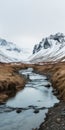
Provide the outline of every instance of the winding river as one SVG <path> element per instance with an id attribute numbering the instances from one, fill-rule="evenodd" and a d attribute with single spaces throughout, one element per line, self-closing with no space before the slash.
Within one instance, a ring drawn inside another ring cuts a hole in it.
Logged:
<path id="1" fill-rule="evenodd" d="M 5 103 L 7 104 L 1 105 L 0 106 L 0 130 L 32 130 L 34 128 L 38 128 L 39 126 L 44 120 L 46 116 L 46 112 L 47 113 L 49 108 L 54 106 L 54 104 L 59 102 L 60 101 L 56 98 L 57 97 L 53 95 L 52 90 L 53 90 L 50 82 L 48 80 L 47 82 L 47 77 L 45 76 L 34 73 L 32 68 L 29 68 L 25 70 L 20 70 L 19 73 L 24 75 L 28 77 L 29 77 L 30 80 L 29 80 L 25 86 L 25 88 L 16 94 L 16 96 L 10 99 Z M 51 86 L 48 88 L 44 86 L 46 86 L 49 84 Z"/>

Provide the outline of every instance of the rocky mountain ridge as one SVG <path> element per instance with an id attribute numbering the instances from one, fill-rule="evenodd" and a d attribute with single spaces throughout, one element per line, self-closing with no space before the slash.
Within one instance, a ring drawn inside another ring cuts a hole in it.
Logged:
<path id="1" fill-rule="evenodd" d="M 33 49 L 33 54 L 29 57 L 29 61 L 33 63 L 44 62 L 54 62 L 52 61 L 56 62 L 60 60 L 60 61 L 64 61 L 65 59 L 65 37 L 63 33 L 57 33 L 54 35 L 50 35 L 49 37 L 43 38 L 41 42 L 40 43 L 35 45 Z"/>
<path id="2" fill-rule="evenodd" d="M 46 49 L 51 48 L 54 43 L 52 42 L 55 41 L 57 45 L 58 43 L 62 45 L 65 41 L 65 35 L 64 37 L 63 33 L 57 33 L 54 35 L 50 35 L 49 37 L 43 38 L 41 42 L 40 43 L 35 45 L 33 50 L 33 54 L 41 50 L 42 49 Z"/>

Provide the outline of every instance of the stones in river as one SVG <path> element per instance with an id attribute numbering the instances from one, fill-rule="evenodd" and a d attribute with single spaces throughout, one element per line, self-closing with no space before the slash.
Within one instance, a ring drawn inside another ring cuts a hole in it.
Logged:
<path id="1" fill-rule="evenodd" d="M 39 113 L 39 111 L 40 110 L 36 109 L 34 111 L 35 114 Z"/>
<path id="2" fill-rule="evenodd" d="M 27 107 L 34 109 L 38 106 L 31 105 Z"/>
<path id="3" fill-rule="evenodd" d="M 0 102 L 0 105 L 5 105 L 5 102 Z"/>
<path id="4" fill-rule="evenodd" d="M 51 86 L 52 85 L 49 84 L 45 85 L 45 87 L 50 88 Z"/>
<path id="5" fill-rule="evenodd" d="M 16 108 L 16 113 L 21 113 L 22 110 L 18 108 L 17 110 Z"/>

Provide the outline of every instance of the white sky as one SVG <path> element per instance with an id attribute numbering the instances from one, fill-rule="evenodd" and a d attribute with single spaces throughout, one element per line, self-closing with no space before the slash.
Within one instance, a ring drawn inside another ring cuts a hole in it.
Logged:
<path id="1" fill-rule="evenodd" d="M 42 38 L 51 34 L 54 34 L 58 32 L 61 32 L 65 34 L 65 0 L 0 0 L 0 37 L 5 39 L 9 41 L 11 41 L 19 45 L 20 46 L 27 48 L 25 47 L 33 47 L 31 46 L 40 42 Z"/>

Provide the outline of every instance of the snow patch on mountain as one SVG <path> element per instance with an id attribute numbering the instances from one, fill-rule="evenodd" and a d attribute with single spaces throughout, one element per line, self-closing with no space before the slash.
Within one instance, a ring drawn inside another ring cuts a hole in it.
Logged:
<path id="1" fill-rule="evenodd" d="M 35 45 L 33 50 L 33 54 L 29 57 L 29 61 L 33 63 L 44 62 L 53 62 L 54 61 L 55 62 L 60 61 L 64 61 L 65 59 L 65 37 L 63 33 L 57 33 L 54 35 L 50 35 L 49 37 L 43 38 L 41 42 L 40 43 Z"/>
<path id="2" fill-rule="evenodd" d="M 16 46 L 17 45 L 11 42 L 7 42 L 6 40 L 0 38 L 0 62 L 22 62 L 26 60 L 29 55 L 29 51 L 26 49 L 20 49 L 20 48 Z"/>

